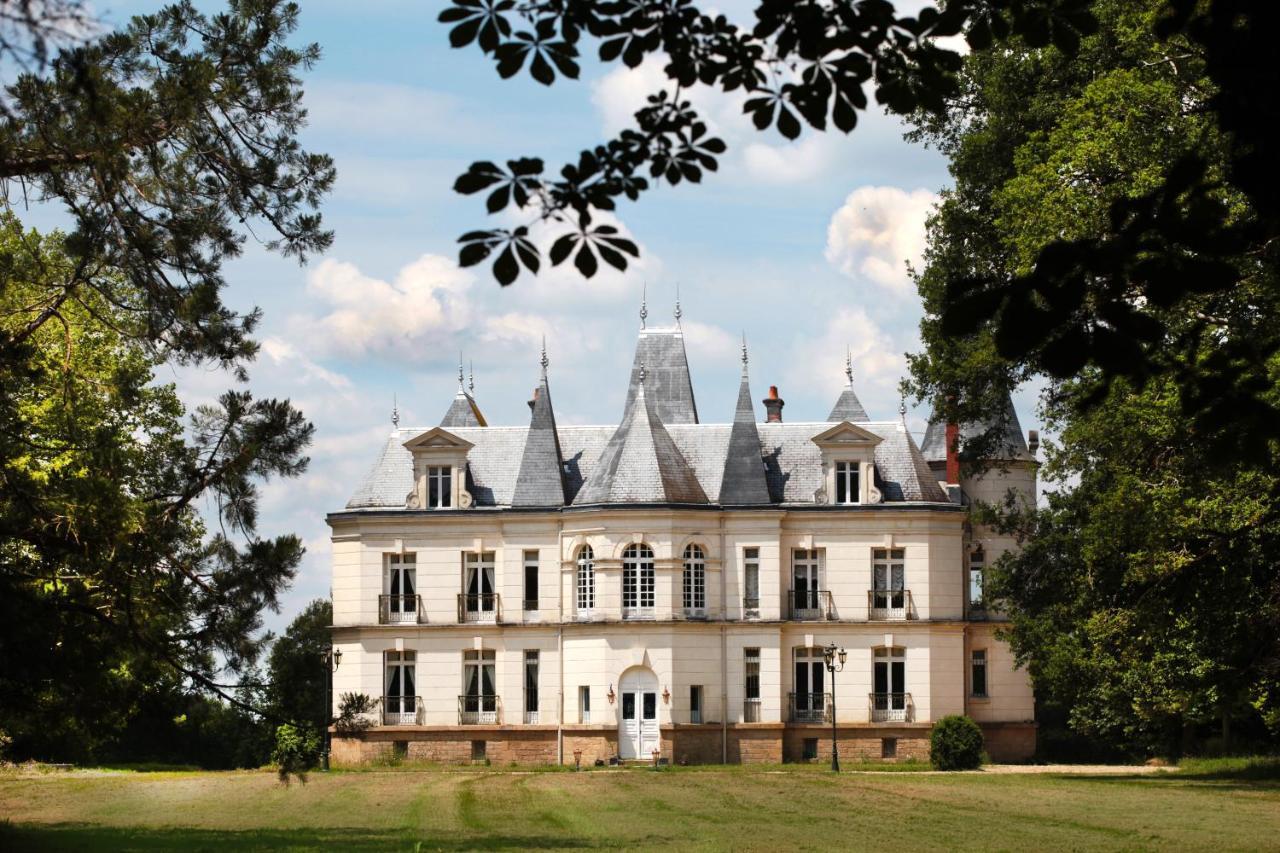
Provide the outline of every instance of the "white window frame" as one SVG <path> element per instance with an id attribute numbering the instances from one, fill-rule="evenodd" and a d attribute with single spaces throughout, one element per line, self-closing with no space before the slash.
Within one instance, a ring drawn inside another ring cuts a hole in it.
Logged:
<path id="1" fill-rule="evenodd" d="M 495 724 L 499 721 L 496 667 L 496 652 L 491 649 L 465 649 L 463 653 L 462 682 L 462 694 L 465 698 L 462 722 L 466 724 Z M 475 680 L 477 692 L 472 694 L 469 687 L 472 680 L 470 676 L 473 669 L 477 670 Z M 484 693 L 486 669 L 494 692 Z"/>
<path id="2" fill-rule="evenodd" d="M 384 576 L 384 594 L 388 596 L 385 614 L 387 624 L 410 623 L 418 623 L 418 600 L 415 553 L 386 553 Z M 405 593 L 406 584 L 413 591 Z"/>
<path id="3" fill-rule="evenodd" d="M 744 665 L 743 678 L 744 703 L 743 722 L 761 722 L 761 671 L 760 648 L 756 647 L 745 647 L 743 654 Z"/>
<path id="4" fill-rule="evenodd" d="M 702 685 L 690 685 L 690 724 L 702 724 L 705 720 L 704 707 L 705 693 Z"/>
<path id="5" fill-rule="evenodd" d="M 683 592 L 683 608 L 686 617 L 702 618 L 706 616 L 706 560 L 704 550 L 698 544 L 690 544 L 684 549 L 682 582 Z"/>
<path id="6" fill-rule="evenodd" d="M 577 613 L 579 619 L 590 618 L 596 605 L 596 588 L 594 568 L 594 553 L 590 545 L 584 545 L 579 548 L 576 560 L 576 593 Z"/>
<path id="7" fill-rule="evenodd" d="M 826 601 L 822 594 L 823 562 L 823 549 L 792 549 L 791 598 L 792 618 L 804 620 L 814 620 L 826 618 Z M 806 580 L 808 594 L 801 598 L 796 588 L 796 578 L 802 575 Z"/>
<path id="8" fill-rule="evenodd" d="M 907 722 L 910 703 L 906 686 L 907 677 L 906 668 L 906 651 L 904 647 L 888 647 L 880 646 L 873 649 L 873 662 L 872 685 L 873 692 L 872 711 L 872 722 Z M 885 671 L 884 683 L 887 689 L 883 692 L 877 689 L 881 666 Z M 901 679 L 894 678 L 894 664 L 901 664 Z M 879 697 L 883 696 L 888 697 L 882 701 Z"/>
<path id="9" fill-rule="evenodd" d="M 591 723 L 591 688 L 587 685 L 579 685 L 578 699 L 579 721 L 581 723 L 587 724 Z"/>
<path id="10" fill-rule="evenodd" d="M 540 610 L 539 550 L 524 550 L 522 556 L 522 609 L 527 613 L 535 613 Z M 530 595 L 530 568 L 533 572 L 532 599 Z"/>
<path id="11" fill-rule="evenodd" d="M 878 548 L 872 550 L 872 585 L 869 618 L 881 620 L 901 620 L 909 617 L 908 607 L 909 593 L 905 584 L 905 548 Z"/>
<path id="12" fill-rule="evenodd" d="M 855 505 L 861 503 L 861 461 L 838 460 L 834 462 L 835 474 L 835 491 L 833 497 L 833 503 L 841 505 Z"/>
<path id="13" fill-rule="evenodd" d="M 539 724 L 540 662 L 540 649 L 525 649 L 523 657 L 524 713 L 522 718 L 525 724 Z M 530 678 L 532 668 L 532 691 Z"/>
<path id="14" fill-rule="evenodd" d="M 743 583 L 743 609 L 745 618 L 759 618 L 760 606 L 760 588 L 759 584 L 760 572 L 760 549 L 756 547 L 744 547 L 743 554 L 744 578 Z"/>
<path id="15" fill-rule="evenodd" d="M 384 725 L 414 725 L 417 721 L 418 701 L 416 695 L 417 686 L 416 671 L 416 652 L 412 650 L 387 650 L 384 654 L 383 710 Z M 391 693 L 393 680 L 398 686 L 398 693 Z M 413 686 L 405 688 L 410 681 Z"/>
<path id="16" fill-rule="evenodd" d="M 445 509 L 452 508 L 453 500 L 453 478 L 454 470 L 452 466 L 426 466 L 426 509 Z"/>
<path id="17" fill-rule="evenodd" d="M 985 593 L 985 550 L 982 545 L 978 545 L 971 551 L 969 556 L 967 597 L 969 602 L 969 606 L 975 610 L 986 610 Z M 974 594 L 976 589 L 977 593 L 976 598 Z"/>
<path id="18" fill-rule="evenodd" d="M 474 552 L 464 552 L 463 573 L 464 612 L 466 621 L 483 623 L 496 622 L 500 604 L 497 589 L 496 566 L 496 553 L 492 551 Z M 470 591 L 474 584 L 475 592 Z"/>
<path id="19" fill-rule="evenodd" d="M 632 543 L 625 548 L 623 555 L 622 613 L 623 619 L 654 619 L 656 600 L 656 585 L 654 553 L 650 547 L 642 543 Z"/>

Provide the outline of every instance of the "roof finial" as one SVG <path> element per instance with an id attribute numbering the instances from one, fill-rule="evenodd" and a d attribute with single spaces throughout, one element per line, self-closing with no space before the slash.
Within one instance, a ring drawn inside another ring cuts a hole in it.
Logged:
<path id="1" fill-rule="evenodd" d="M 905 425 L 905 417 L 907 410 L 905 403 L 905 396 L 900 394 L 900 403 L 898 411 L 899 411 L 900 417 Z"/>
<path id="2" fill-rule="evenodd" d="M 853 380 L 853 373 L 851 355 L 851 349 L 847 347 L 846 354 L 846 359 L 845 372 L 848 383 L 852 388 Z"/>
<path id="3" fill-rule="evenodd" d="M 393 409 L 391 417 L 393 427 L 398 428 L 400 420 L 398 409 L 398 401 L 396 396 L 393 392 Z"/>
<path id="4" fill-rule="evenodd" d="M 547 369 L 549 365 L 549 360 L 547 355 L 545 333 L 542 337 L 542 346 L 540 362 L 543 378 L 546 378 Z"/>
<path id="5" fill-rule="evenodd" d="M 674 316 L 677 326 L 680 326 L 682 315 L 682 311 L 680 301 L 680 294 L 679 283 L 676 284 L 676 299 L 674 312 Z"/>
<path id="6" fill-rule="evenodd" d="M 648 315 L 647 308 L 647 281 L 642 284 L 642 305 L 640 311 L 641 330 L 646 329 L 646 320 Z"/>
<path id="7" fill-rule="evenodd" d="M 742 334 L 741 357 L 743 376 L 747 376 L 748 364 L 748 350 L 744 330 Z"/>
<path id="8" fill-rule="evenodd" d="M 468 389 L 471 394 L 474 395 L 474 361 L 469 361 L 469 376 Z"/>
<path id="9" fill-rule="evenodd" d="M 638 381 L 640 386 L 643 386 L 646 376 L 646 366 L 644 360 L 640 364 L 638 374 Z"/>
<path id="10" fill-rule="evenodd" d="M 458 394 L 465 394 L 464 373 L 464 361 L 462 352 L 460 351 L 459 355 L 458 370 Z"/>

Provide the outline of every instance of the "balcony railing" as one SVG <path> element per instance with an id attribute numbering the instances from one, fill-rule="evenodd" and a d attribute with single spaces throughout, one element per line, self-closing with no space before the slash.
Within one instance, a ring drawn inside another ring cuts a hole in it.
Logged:
<path id="1" fill-rule="evenodd" d="M 788 693 L 788 701 L 791 721 L 801 723 L 813 723 L 830 722 L 832 693 Z"/>
<path id="2" fill-rule="evenodd" d="M 707 608 L 704 606 L 700 607 L 683 607 L 679 612 L 680 617 L 687 620 L 703 621 L 708 618 Z"/>
<path id="3" fill-rule="evenodd" d="M 976 602 L 970 601 L 967 606 L 967 618 L 971 621 L 986 621 L 990 619 L 987 603 L 981 600 Z"/>
<path id="4" fill-rule="evenodd" d="M 745 618 L 753 618 L 758 617 L 759 613 L 760 603 L 758 597 L 744 597 L 742 606 Z"/>
<path id="5" fill-rule="evenodd" d="M 911 693 L 870 693 L 869 698 L 869 713 L 871 722 L 911 722 L 914 717 L 914 709 Z"/>
<path id="6" fill-rule="evenodd" d="M 536 710 L 532 711 L 527 710 L 524 711 L 523 720 L 525 725 L 535 725 L 540 723 L 540 712 Z"/>
<path id="7" fill-rule="evenodd" d="M 622 618 L 625 620 L 650 621 L 655 620 L 656 616 L 656 611 L 654 606 L 640 607 L 629 607 L 624 605 L 622 609 Z"/>
<path id="8" fill-rule="evenodd" d="M 422 725 L 423 702 L 421 696 L 382 696 L 382 724 L 402 726 L 411 725 Z"/>
<path id="9" fill-rule="evenodd" d="M 462 593 L 458 595 L 458 621 L 469 623 L 494 623 L 502 621 L 501 595 L 496 593 L 471 594 Z"/>
<path id="10" fill-rule="evenodd" d="M 834 618 L 834 611 L 831 593 L 825 590 L 809 590 L 805 591 L 789 590 L 790 619 L 801 621 L 829 620 Z"/>
<path id="11" fill-rule="evenodd" d="M 501 700 L 497 695 L 483 694 L 466 694 L 458 696 L 459 724 L 466 725 L 500 724 L 501 720 Z"/>
<path id="12" fill-rule="evenodd" d="M 873 621 L 903 621 L 915 618 L 914 605 L 910 590 L 904 589 L 874 589 L 868 591 L 868 618 Z"/>
<path id="13" fill-rule="evenodd" d="M 743 718 L 743 722 L 750 723 L 761 722 L 761 700 L 758 698 L 749 698 L 744 700 Z"/>
<path id="14" fill-rule="evenodd" d="M 379 624 L 386 624 L 419 623 L 425 622 L 420 595 L 379 595 Z"/>

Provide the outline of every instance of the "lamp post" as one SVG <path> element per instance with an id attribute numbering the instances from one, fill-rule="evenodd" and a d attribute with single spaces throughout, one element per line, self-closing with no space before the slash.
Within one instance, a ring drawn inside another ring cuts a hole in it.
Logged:
<path id="1" fill-rule="evenodd" d="M 848 653 L 841 647 L 838 651 L 835 644 L 831 643 L 825 647 L 823 656 L 826 668 L 830 675 L 832 698 L 831 712 L 832 730 L 832 757 L 831 768 L 833 772 L 839 772 L 839 768 L 836 721 L 835 686 L 835 674 L 843 670 Z"/>
<path id="2" fill-rule="evenodd" d="M 329 756 L 331 743 L 329 730 L 332 706 L 331 700 L 332 674 L 338 668 L 342 655 L 341 650 L 330 647 L 320 654 L 325 667 L 325 701 L 324 712 L 322 716 L 322 739 L 321 768 L 324 772 L 329 770 Z"/>

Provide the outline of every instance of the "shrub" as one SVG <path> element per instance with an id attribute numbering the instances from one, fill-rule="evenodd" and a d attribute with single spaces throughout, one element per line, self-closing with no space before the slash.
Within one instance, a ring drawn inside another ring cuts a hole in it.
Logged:
<path id="1" fill-rule="evenodd" d="M 336 731 L 342 734 L 357 734 L 371 727 L 374 722 L 367 716 L 376 710 L 377 704 L 376 700 L 364 693 L 343 693 L 340 698 L 339 705 L 339 714 L 334 723 Z"/>
<path id="2" fill-rule="evenodd" d="M 942 718 L 935 723 L 932 731 L 930 757 L 932 765 L 935 769 L 948 771 L 977 769 L 981 765 L 983 750 L 983 737 L 979 725 L 965 715 L 950 715 Z"/>
<path id="3" fill-rule="evenodd" d="M 291 775 L 306 783 L 306 771 L 314 767 L 320 753 L 320 743 L 317 734 L 307 729 L 300 729 L 290 724 L 283 724 L 276 729 L 276 745 L 272 755 L 273 762 L 277 765 L 280 781 L 288 785 Z"/>

